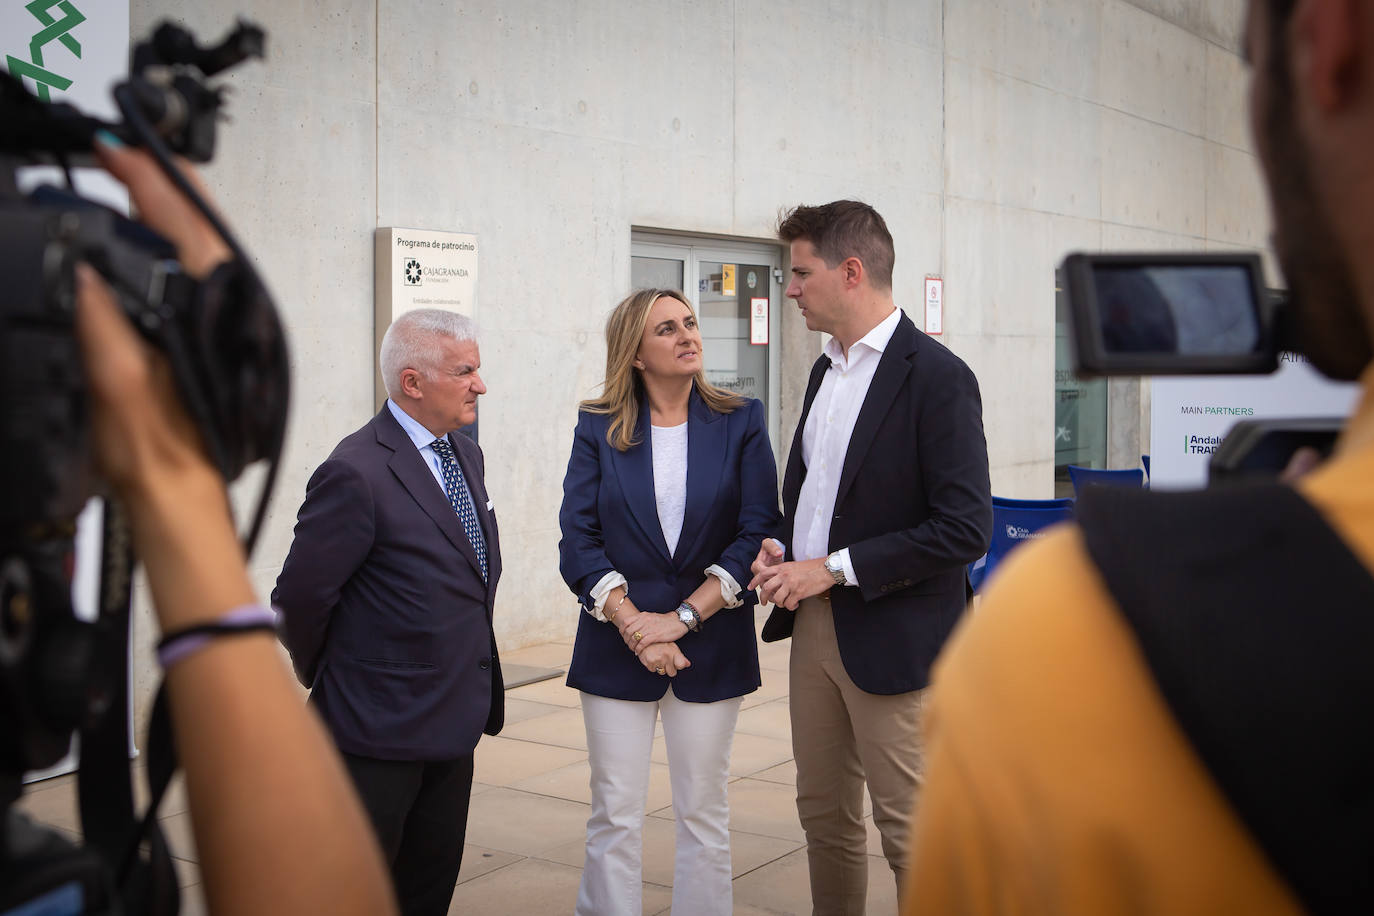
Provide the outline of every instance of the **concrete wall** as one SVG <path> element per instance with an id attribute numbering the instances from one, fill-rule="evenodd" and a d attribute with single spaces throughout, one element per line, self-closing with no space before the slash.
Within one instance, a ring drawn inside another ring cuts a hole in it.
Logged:
<path id="1" fill-rule="evenodd" d="M 696 0 L 510 0 L 317 3 L 133 0 L 132 29 L 137 36 L 162 16 L 176 16 L 210 38 L 240 11 L 269 29 L 270 60 L 233 75 L 232 117 L 209 177 L 280 302 L 292 337 L 296 387 L 285 467 L 253 575 L 266 596 L 284 557 L 307 476 L 334 444 L 372 414 L 372 231 L 398 224 L 471 232 L 481 236 L 478 305 L 486 395 L 481 430 L 506 565 L 497 607 L 498 636 L 507 648 L 570 633 L 576 608 L 556 572 L 557 510 L 577 399 L 593 392 L 603 364 L 603 316 L 628 287 L 631 225 L 768 240 L 780 206 L 857 195 L 884 212 L 898 244 L 896 296 L 917 318 L 924 274 L 946 277 L 945 341 L 981 379 L 995 492 L 1020 496 L 1048 496 L 1052 486 L 1054 266 L 1069 249 L 1257 247 L 1266 237 L 1267 218 L 1245 127 L 1239 41 L 1242 0 Z M 792 435 L 807 368 L 820 346 L 788 307 L 781 334 L 783 439 Z M 1137 455 L 1149 396 L 1130 382 L 1112 386 L 1112 454 Z"/>
<path id="2" fill-rule="evenodd" d="M 1069 0 L 950 0 L 945 5 L 945 260 L 951 346 L 969 361 L 982 381 L 995 493 L 1025 497 L 1050 496 L 1053 450 L 1044 432 L 1052 418 L 1053 267 L 1066 251 L 1257 248 L 1266 242 L 1268 217 L 1245 122 L 1243 66 L 1238 55 L 1244 5 L 1240 0 L 1129 2 Z M 1148 447 L 1148 384 L 1114 380 L 1109 387 L 1109 464 L 1134 467 Z"/>

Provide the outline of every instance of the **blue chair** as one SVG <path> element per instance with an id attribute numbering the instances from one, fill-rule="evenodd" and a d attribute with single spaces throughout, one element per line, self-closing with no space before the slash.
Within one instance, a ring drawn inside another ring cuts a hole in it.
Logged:
<path id="1" fill-rule="evenodd" d="M 1042 529 L 1059 522 L 1073 519 L 1074 500 L 1070 498 L 1031 500 L 1020 500 L 994 496 L 992 500 L 993 512 L 993 529 L 991 543 L 986 555 L 968 566 L 970 584 L 976 591 L 1007 555 L 1020 544 L 1040 537 Z"/>
<path id="2" fill-rule="evenodd" d="M 1141 488 L 1144 484 L 1144 472 L 1139 468 L 1112 470 L 1087 468 L 1068 464 L 1068 469 L 1076 497 L 1081 498 L 1085 488 L 1091 486 L 1115 486 Z"/>
<path id="3" fill-rule="evenodd" d="M 994 509 L 1000 507 L 1008 509 L 1045 509 L 1062 510 L 1067 508 L 1071 513 L 1075 502 L 1074 498 L 1069 497 L 1041 499 L 1019 499 L 995 496 L 991 497 Z"/>

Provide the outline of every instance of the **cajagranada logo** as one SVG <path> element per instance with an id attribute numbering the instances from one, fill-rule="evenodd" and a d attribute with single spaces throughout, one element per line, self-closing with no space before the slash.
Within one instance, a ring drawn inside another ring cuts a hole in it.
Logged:
<path id="1" fill-rule="evenodd" d="M 420 285 L 422 280 L 423 271 L 419 261 L 413 258 L 406 259 L 404 270 L 406 285 Z"/>
<path id="2" fill-rule="evenodd" d="M 87 19 L 69 0 L 32 0 L 24 6 L 42 26 L 32 37 L 29 43 L 30 60 L 26 60 L 6 54 L 7 67 L 12 77 L 32 79 L 36 84 L 36 94 L 44 101 L 50 101 L 50 89 L 67 90 L 73 81 L 50 70 L 45 63 L 45 47 L 57 41 L 80 60 L 82 52 L 80 43 L 70 32 Z M 48 11 L 55 7 L 60 14 L 60 19 Z"/>

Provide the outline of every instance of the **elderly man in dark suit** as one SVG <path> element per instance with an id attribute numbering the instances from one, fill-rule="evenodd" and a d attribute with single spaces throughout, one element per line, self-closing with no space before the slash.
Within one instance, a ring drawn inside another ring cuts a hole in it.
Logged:
<path id="1" fill-rule="evenodd" d="M 790 247 L 792 280 L 786 294 L 797 302 L 809 328 L 833 335 L 812 371 L 784 477 L 782 540 L 767 539 L 755 560 L 751 584 L 777 605 L 762 631 L 765 642 L 791 636 L 790 701 L 799 815 L 806 834 L 815 914 L 863 914 L 868 875 L 861 795 L 866 781 L 885 855 L 902 889 L 907 865 L 909 818 L 921 771 L 920 710 L 930 666 L 966 605 L 965 565 L 987 551 L 992 525 L 988 464 L 977 381 L 964 362 L 921 332 L 895 305 L 891 292 L 894 244 L 882 217 L 865 203 L 838 201 L 817 207 L 798 206 L 783 219 L 778 234 Z"/>
<path id="2" fill-rule="evenodd" d="M 497 734 L 503 722 L 503 687 L 492 625 L 493 600 L 501 569 L 496 523 L 484 484 L 482 452 L 474 442 L 453 432 L 475 421 L 477 397 L 485 392 L 474 325 L 466 317 L 438 310 L 418 310 L 403 315 L 386 331 L 379 360 L 389 398 L 375 418 L 343 440 L 312 476 L 273 599 L 283 616 L 284 638 L 301 682 L 312 689 L 311 700 L 330 730 L 374 824 L 405 914 L 446 914 L 461 863 L 473 771 L 473 751 L 482 733 Z"/>

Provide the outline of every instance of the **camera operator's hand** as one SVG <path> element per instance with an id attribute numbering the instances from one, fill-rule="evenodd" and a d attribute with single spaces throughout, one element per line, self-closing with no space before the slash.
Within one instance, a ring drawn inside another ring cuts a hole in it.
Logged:
<path id="1" fill-rule="evenodd" d="M 202 450 L 196 430 L 180 404 L 167 362 L 140 339 L 96 270 L 79 264 L 77 330 L 88 378 L 93 443 L 101 472 L 130 510 L 136 552 L 153 578 L 157 612 L 163 630 L 189 626 L 255 599 L 230 517 L 223 481 Z"/>
<path id="2" fill-rule="evenodd" d="M 187 795 L 209 910 L 216 914 L 394 914 L 396 907 L 382 854 L 349 778 L 323 726 L 301 700 L 272 632 L 256 631 L 211 639 L 167 665 L 167 683 L 176 745 L 186 773 Z M 164 634 L 222 619 L 256 601 L 232 519 L 223 480 L 206 457 L 196 431 L 180 403 L 169 367 L 136 333 L 97 271 L 79 264 L 76 329 L 87 374 L 94 445 L 101 470 L 128 511 L 135 550 L 146 569 L 155 608 Z M 188 270 L 203 274 L 230 256 L 227 248 L 144 153 L 105 148 L 100 156 L 127 184 L 143 219 L 175 243 Z"/>
<path id="3" fill-rule="evenodd" d="M 95 152 L 102 165 L 128 187 L 137 218 L 176 245 L 179 258 L 187 272 L 197 278 L 205 278 L 218 264 L 231 259 L 232 255 L 226 243 L 200 213 L 164 175 L 156 161 L 145 152 L 125 147 L 111 134 L 103 131 L 98 134 Z M 193 169 L 184 161 L 178 159 L 177 164 L 204 200 L 213 205 L 209 194 Z"/>
<path id="4" fill-rule="evenodd" d="M 76 325 L 91 396 L 94 445 L 102 473 L 120 492 L 152 481 L 154 466 L 165 471 L 168 465 L 189 470 L 201 467 L 214 471 L 200 446 L 196 428 L 185 412 L 176 393 L 170 369 L 162 356 L 141 340 L 120 309 L 113 294 L 97 271 L 85 263 L 77 266 L 78 307 Z"/>
<path id="5" fill-rule="evenodd" d="M 154 597 L 163 630 L 190 625 L 255 599 L 228 510 L 223 481 L 206 457 L 196 429 L 182 407 L 170 370 L 164 358 L 141 340 L 122 313 L 100 275 L 87 265 L 79 265 L 77 329 L 89 381 L 94 446 L 101 471 L 131 510 L 136 550 L 153 579 L 160 565 L 167 564 L 167 575 L 156 577 L 162 592 Z M 147 153 L 104 142 L 95 147 L 101 160 L 127 187 L 142 220 L 174 243 L 185 268 L 201 277 L 232 256 L 226 244 Z M 175 532 L 189 524 L 199 528 L 190 540 Z M 182 166 L 189 180 L 205 195 L 194 170 Z M 188 507 L 204 503 L 206 509 L 191 511 Z M 201 542 L 201 550 L 189 550 L 192 542 Z M 209 594 L 190 594 L 206 588 Z"/>
<path id="6" fill-rule="evenodd" d="M 1310 446 L 1304 446 L 1294 452 L 1285 468 L 1279 477 L 1280 482 L 1287 483 L 1294 483 L 1320 465 L 1323 459 L 1320 452 Z"/>

